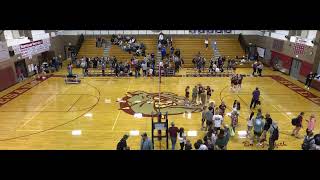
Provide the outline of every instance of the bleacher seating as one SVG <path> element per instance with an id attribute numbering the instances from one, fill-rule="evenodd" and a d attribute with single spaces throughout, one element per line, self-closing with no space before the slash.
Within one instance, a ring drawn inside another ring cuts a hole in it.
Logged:
<path id="1" fill-rule="evenodd" d="M 241 57 L 245 55 L 244 51 L 241 46 L 239 42 L 237 37 L 220 36 L 216 36 L 212 39 L 217 42 L 217 47 L 219 52 L 221 56 L 225 56 L 228 57 L 233 58 L 236 56 L 237 56 Z"/>
<path id="2" fill-rule="evenodd" d="M 90 57 L 102 57 L 104 52 L 103 51 L 104 48 L 97 48 L 96 45 L 96 38 L 92 37 L 93 38 L 89 38 L 87 37 L 82 44 L 82 45 L 77 56 L 77 58 L 82 58 L 83 56 Z M 106 39 L 107 39 L 107 37 L 103 37 Z"/>
<path id="3" fill-rule="evenodd" d="M 204 42 L 206 37 L 202 36 L 199 37 L 195 36 L 173 36 L 173 45 L 175 49 L 180 49 L 181 55 L 181 56 L 184 60 L 184 67 L 190 68 L 193 67 L 192 59 L 198 54 L 198 52 L 206 58 L 207 62 L 212 58 L 213 54 L 213 50 L 211 45 L 211 41 L 209 38 L 209 46 L 207 50 L 206 50 Z"/>
<path id="4" fill-rule="evenodd" d="M 150 54 L 152 53 L 156 54 L 157 52 L 157 36 L 136 36 L 136 39 L 138 43 L 142 43 L 145 45 L 146 49 L 146 56 L 149 52 Z M 134 53 L 133 52 L 130 54 L 127 52 L 123 50 L 117 45 L 112 45 L 110 49 L 109 56 L 115 56 L 118 60 L 122 61 L 126 61 L 131 59 Z M 143 59 L 143 57 L 141 56 L 136 57 L 139 59 Z"/>

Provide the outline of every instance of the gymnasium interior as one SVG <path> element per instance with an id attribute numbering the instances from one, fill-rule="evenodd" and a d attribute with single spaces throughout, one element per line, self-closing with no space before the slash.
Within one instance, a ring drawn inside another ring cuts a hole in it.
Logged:
<path id="1" fill-rule="evenodd" d="M 0 30 L 0 150 L 116 150 L 119 142 L 126 135 L 126 143 L 130 150 L 141 150 L 142 135 L 147 134 L 154 150 L 172 150 L 172 141 L 167 131 L 173 124 L 179 128 L 183 127 L 185 135 L 184 144 L 188 139 L 194 151 L 196 142 L 203 139 L 209 131 L 202 126 L 203 108 L 213 104 L 216 108 L 223 102 L 226 106 L 221 127 L 230 127 L 234 101 L 240 102 L 242 108 L 237 111 L 237 125 L 228 139 L 227 150 L 268 150 L 270 133 L 266 131 L 266 140 L 260 143 L 251 141 L 247 123 L 251 112 L 256 115 L 260 108 L 264 117 L 268 113 L 279 129 L 279 136 L 274 145 L 273 150 L 300 150 L 305 138 L 311 116 L 315 117 L 313 133 L 315 137 L 320 133 L 320 63 L 320 31 L 316 30 Z M 191 103 L 192 89 L 200 84 L 204 87 L 210 87 L 212 92 L 205 103 L 197 98 L 196 102 Z M 296 137 L 291 135 L 295 127 L 291 121 L 304 111 L 301 129 Z M 260 92 L 259 106 L 255 108 L 250 108 L 253 92 L 257 87 Z M 231 79 L 235 75 L 242 76 L 242 83 L 234 86 Z M 134 68 L 133 61 L 140 62 L 149 61 L 138 71 Z M 259 63 L 263 68 L 260 74 L 253 73 L 254 63 Z M 190 87 L 190 98 L 185 94 L 187 85 Z M 202 59 L 203 64 L 197 65 L 197 58 Z M 180 150 L 178 139 L 174 150 Z M 305 81 L 311 76 L 309 84 Z M 215 62 L 219 67 L 212 67 Z M 153 64 L 152 69 L 150 63 L 152 58 Z"/>

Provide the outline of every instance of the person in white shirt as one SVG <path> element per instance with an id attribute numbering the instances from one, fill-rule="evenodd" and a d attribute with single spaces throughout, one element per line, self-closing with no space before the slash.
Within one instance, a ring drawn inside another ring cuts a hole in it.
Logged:
<path id="1" fill-rule="evenodd" d="M 163 68 L 163 61 L 160 61 L 159 64 L 160 67 Z"/>
<path id="2" fill-rule="evenodd" d="M 178 141 L 179 139 L 181 149 L 179 150 L 184 150 L 184 147 L 186 143 L 186 135 L 184 131 L 184 129 L 182 126 L 179 130 L 178 135 Z"/>
<path id="3" fill-rule="evenodd" d="M 209 44 L 208 38 L 205 39 L 205 45 L 207 51 Z"/>
<path id="4" fill-rule="evenodd" d="M 208 150 L 207 146 L 205 144 L 201 144 L 198 150 Z"/>
<path id="5" fill-rule="evenodd" d="M 141 64 L 143 72 L 143 76 L 147 76 L 147 63 L 145 62 L 143 62 L 142 66 Z"/>
<path id="6" fill-rule="evenodd" d="M 220 130 L 221 126 L 223 122 L 223 117 L 220 115 L 218 110 L 216 110 L 214 117 L 213 115 L 214 127 L 215 132 L 216 131 Z"/>
<path id="7" fill-rule="evenodd" d="M 261 76 L 263 75 L 261 75 L 263 67 L 263 66 L 262 62 L 260 62 L 257 67 L 258 75 Z"/>
<path id="8" fill-rule="evenodd" d="M 247 136 L 250 140 L 251 136 L 251 131 L 253 127 L 254 113 L 253 111 L 252 111 L 248 119 L 247 120 Z"/>
<path id="9" fill-rule="evenodd" d="M 153 69 L 151 67 L 149 70 L 149 76 L 152 77 L 153 75 Z"/>

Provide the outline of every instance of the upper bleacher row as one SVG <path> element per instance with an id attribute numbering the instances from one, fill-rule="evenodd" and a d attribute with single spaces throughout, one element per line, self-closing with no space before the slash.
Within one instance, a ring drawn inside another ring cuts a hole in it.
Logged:
<path id="1" fill-rule="evenodd" d="M 173 42 L 173 47 L 176 49 L 180 49 L 181 56 L 184 60 L 184 67 L 193 67 L 192 60 L 199 52 L 208 61 L 214 56 L 213 43 L 216 42 L 217 49 L 219 54 L 219 56 L 223 56 L 233 58 L 236 56 L 240 57 L 245 55 L 244 51 L 241 47 L 237 36 L 209 36 L 209 48 L 206 50 L 204 43 L 206 36 L 175 35 L 172 36 Z M 83 56 L 90 57 L 100 57 L 105 56 L 104 48 L 96 48 L 96 38 L 92 37 L 86 37 L 82 45 L 78 54 L 78 58 L 82 58 Z M 158 36 L 152 35 L 140 35 L 135 37 L 138 41 L 144 44 L 146 48 L 146 54 L 157 53 L 157 48 Z M 115 56 L 118 60 L 123 61 L 127 61 L 131 59 L 133 55 L 126 52 L 122 50 L 119 46 L 113 45 L 112 46 L 110 42 L 108 53 L 109 57 Z M 104 36 L 104 38 L 110 41 L 111 36 Z M 142 59 L 141 55 L 138 59 Z"/>

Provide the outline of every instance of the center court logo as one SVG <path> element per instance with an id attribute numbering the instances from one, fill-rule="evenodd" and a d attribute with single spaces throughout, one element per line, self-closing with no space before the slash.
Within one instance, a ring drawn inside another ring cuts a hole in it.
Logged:
<path id="1" fill-rule="evenodd" d="M 202 111 L 200 105 L 185 104 L 185 97 L 179 96 L 173 93 L 167 92 L 160 93 L 160 104 L 159 101 L 159 93 L 150 93 L 143 91 L 135 91 L 133 92 L 128 92 L 126 96 L 121 99 L 117 99 L 120 104 L 120 109 L 129 114 L 133 115 L 136 113 L 141 113 L 145 117 L 151 117 L 152 111 L 155 115 L 159 110 L 163 113 L 168 112 L 169 115 L 173 115 L 182 114 L 186 112 L 191 112 L 189 113 L 198 112 Z"/>

